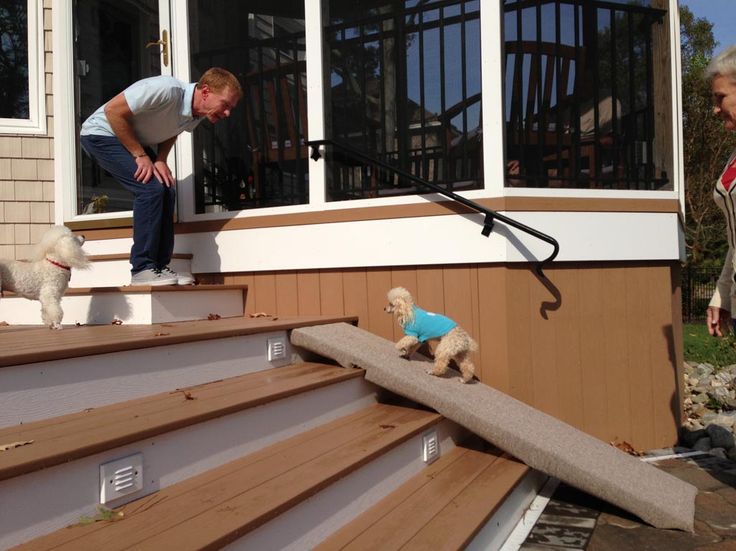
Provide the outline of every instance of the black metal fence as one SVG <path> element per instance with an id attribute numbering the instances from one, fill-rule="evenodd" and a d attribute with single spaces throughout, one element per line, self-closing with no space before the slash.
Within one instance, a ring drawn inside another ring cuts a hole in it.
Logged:
<path id="1" fill-rule="evenodd" d="M 682 273 L 682 313 L 683 321 L 687 322 L 701 320 L 705 319 L 707 306 L 710 301 L 716 286 L 716 283 L 720 274 L 720 269 L 684 267 Z"/>

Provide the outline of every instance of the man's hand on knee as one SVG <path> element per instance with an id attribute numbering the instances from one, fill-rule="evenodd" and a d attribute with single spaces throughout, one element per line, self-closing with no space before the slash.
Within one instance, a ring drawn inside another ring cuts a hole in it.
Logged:
<path id="1" fill-rule="evenodd" d="M 175 181 L 170 169 L 165 161 L 156 161 L 153 166 L 154 166 L 154 173 L 157 178 L 167 187 L 171 187 L 175 186 Z"/>
<path id="2" fill-rule="evenodd" d="M 151 178 L 154 174 L 154 164 L 150 158 L 146 155 L 136 157 L 135 160 L 137 167 L 134 177 L 137 181 L 144 183 L 148 183 Z"/>

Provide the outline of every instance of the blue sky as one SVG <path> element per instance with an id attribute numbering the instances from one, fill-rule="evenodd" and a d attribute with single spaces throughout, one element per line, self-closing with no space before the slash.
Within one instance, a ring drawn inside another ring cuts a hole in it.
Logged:
<path id="1" fill-rule="evenodd" d="M 688 6 L 695 16 L 700 18 L 704 18 L 713 23 L 713 31 L 715 39 L 719 43 L 714 50 L 714 54 L 718 53 L 726 47 L 732 44 L 736 43 L 736 33 L 733 32 L 736 27 L 736 0 L 679 0 L 680 6 Z"/>

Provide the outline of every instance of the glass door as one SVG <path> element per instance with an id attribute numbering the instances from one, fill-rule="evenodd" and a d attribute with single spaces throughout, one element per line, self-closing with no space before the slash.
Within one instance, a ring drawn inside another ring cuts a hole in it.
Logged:
<path id="1" fill-rule="evenodd" d="M 188 50 L 176 59 L 188 56 L 187 70 L 191 81 L 196 81 L 209 67 L 220 66 L 232 72 L 240 81 L 245 95 L 229 118 L 214 125 L 205 120 L 192 134 L 191 146 L 186 146 L 186 137 L 177 143 L 182 158 L 191 151 L 191 170 L 181 170 L 189 198 L 183 195 L 182 215 L 196 215 L 303 204 L 308 202 L 307 104 L 305 24 L 305 4 L 303 0 L 254 0 L 247 2 L 233 2 L 229 0 L 186 0 Z M 181 49 L 183 38 L 177 44 Z M 193 176 L 187 179 L 187 171 Z"/>
<path id="2" fill-rule="evenodd" d="M 162 74 L 171 74 L 170 43 L 168 0 L 75 0 L 73 14 L 74 28 L 75 118 L 77 135 L 85 119 L 100 106 L 137 80 Z M 77 215 L 132 211 L 132 196 L 108 174 L 95 165 L 77 148 L 77 189 L 75 210 Z M 176 166 L 172 157 L 169 165 Z"/>

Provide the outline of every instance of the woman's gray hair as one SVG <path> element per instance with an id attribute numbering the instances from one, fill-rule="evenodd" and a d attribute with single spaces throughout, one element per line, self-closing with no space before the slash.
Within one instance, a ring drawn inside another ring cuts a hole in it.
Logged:
<path id="1" fill-rule="evenodd" d="M 710 61 L 705 72 L 705 77 L 710 80 L 719 75 L 727 76 L 736 79 L 736 45 L 732 45 L 723 51 Z"/>

